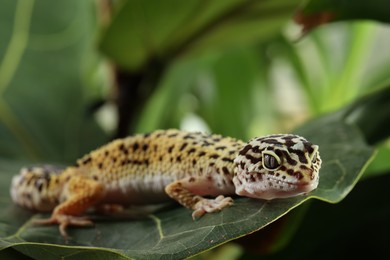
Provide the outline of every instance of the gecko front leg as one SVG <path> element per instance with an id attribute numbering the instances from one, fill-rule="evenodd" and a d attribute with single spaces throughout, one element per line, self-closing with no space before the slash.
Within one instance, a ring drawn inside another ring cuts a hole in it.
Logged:
<path id="1" fill-rule="evenodd" d="M 104 188 L 102 184 L 96 181 L 79 176 L 72 176 L 67 185 L 65 196 L 66 200 L 57 206 L 54 210 L 50 218 L 46 219 L 40 219 L 33 222 L 35 224 L 58 224 L 61 235 L 67 238 L 66 227 L 69 226 L 84 226 L 93 225 L 92 221 L 85 217 L 80 216 L 90 207 L 98 203 L 104 195 Z"/>
<path id="2" fill-rule="evenodd" d="M 178 202 L 182 205 L 193 210 L 192 216 L 194 219 L 202 216 L 206 213 L 217 212 L 233 204 L 233 199 L 229 197 L 224 197 L 223 195 L 219 195 L 214 199 L 207 199 L 201 196 L 204 195 L 212 195 L 217 192 L 212 192 L 215 188 L 209 178 L 207 176 L 203 177 L 189 177 L 182 179 L 176 181 L 166 186 L 165 191 L 169 196 Z"/>

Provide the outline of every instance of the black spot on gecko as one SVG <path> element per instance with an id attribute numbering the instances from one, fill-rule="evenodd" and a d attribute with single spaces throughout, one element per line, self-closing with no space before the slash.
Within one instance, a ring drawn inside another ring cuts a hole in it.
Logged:
<path id="1" fill-rule="evenodd" d="M 258 141 L 269 144 L 281 145 L 284 144 L 279 141 L 280 140 L 274 139 L 267 137 L 268 138 L 264 138 Z"/>
<path id="2" fill-rule="evenodd" d="M 305 149 L 311 154 L 314 152 L 314 149 L 311 144 L 312 143 L 306 142 L 304 144 Z"/>
<path id="3" fill-rule="evenodd" d="M 287 160 L 288 164 L 292 165 L 293 166 L 294 166 L 298 163 L 294 160 L 293 160 L 287 152 L 288 151 L 282 151 L 283 157 Z"/>
<path id="4" fill-rule="evenodd" d="M 210 162 L 209 165 L 211 167 L 212 167 L 216 164 L 214 162 Z"/>
<path id="5" fill-rule="evenodd" d="M 122 142 L 118 147 L 118 149 L 122 151 L 126 150 L 124 145 Z"/>
<path id="6" fill-rule="evenodd" d="M 224 146 L 218 146 L 214 149 L 219 150 L 224 150 L 228 147 Z"/>
<path id="7" fill-rule="evenodd" d="M 219 155 L 217 154 L 214 154 L 210 155 L 211 160 L 212 159 L 216 159 L 219 158 Z"/>
<path id="8" fill-rule="evenodd" d="M 275 149 L 274 151 L 276 155 L 279 155 L 277 156 L 281 157 L 283 156 L 283 152 L 279 149 Z"/>
<path id="9" fill-rule="evenodd" d="M 252 164 L 256 164 L 256 163 L 260 162 L 261 158 L 262 157 L 258 158 L 257 158 L 251 155 L 247 154 L 244 156 L 249 160 L 250 160 Z"/>
<path id="10" fill-rule="evenodd" d="M 97 175 L 94 175 L 92 176 L 93 180 L 96 180 L 94 181 L 98 180 L 98 176 Z"/>
<path id="11" fill-rule="evenodd" d="M 185 149 L 188 144 L 188 142 L 187 144 L 186 142 L 182 144 L 179 150 L 182 151 Z"/>
<path id="12" fill-rule="evenodd" d="M 143 138 L 147 138 L 152 134 L 150 133 L 145 133 L 143 136 Z"/>
<path id="13" fill-rule="evenodd" d="M 261 153 L 261 149 L 260 151 L 259 146 L 254 146 L 252 149 L 253 152 L 256 153 Z"/>
<path id="14" fill-rule="evenodd" d="M 142 149 L 144 152 L 147 151 L 148 147 L 148 144 L 143 144 L 142 147 Z"/>
<path id="15" fill-rule="evenodd" d="M 192 149 L 188 150 L 188 154 L 190 154 L 196 151 L 196 149 L 194 148 L 190 148 Z"/>
<path id="16" fill-rule="evenodd" d="M 197 163 L 196 159 L 193 159 L 192 162 L 192 163 L 194 167 Z"/>
<path id="17" fill-rule="evenodd" d="M 230 172 L 226 166 L 222 167 L 222 170 L 225 175 L 226 175 L 230 174 Z"/>
<path id="18" fill-rule="evenodd" d="M 293 175 L 294 174 L 294 170 L 290 169 L 288 169 L 287 172 L 289 175 Z"/>
<path id="19" fill-rule="evenodd" d="M 240 162 L 240 166 L 243 171 L 245 168 L 245 163 L 244 162 Z"/>
<path id="20" fill-rule="evenodd" d="M 189 182 L 194 182 L 195 180 L 195 178 L 194 177 L 190 177 L 189 180 Z"/>
<path id="21" fill-rule="evenodd" d="M 137 151 L 139 147 L 139 144 L 138 143 L 134 143 L 133 146 L 133 151 Z"/>
<path id="22" fill-rule="evenodd" d="M 168 153 L 171 153 L 174 147 L 174 145 L 170 146 L 168 149 Z"/>
<path id="23" fill-rule="evenodd" d="M 212 145 L 213 144 L 207 141 L 204 141 L 201 146 L 204 147 Z"/>
<path id="24" fill-rule="evenodd" d="M 143 165 L 144 164 L 147 166 L 149 166 L 149 161 L 150 160 L 146 159 L 143 161 Z"/>
<path id="25" fill-rule="evenodd" d="M 141 164 L 146 163 L 138 160 L 134 160 L 133 163 L 137 165 L 143 165 Z"/>
<path id="26" fill-rule="evenodd" d="M 161 154 L 159 157 L 159 161 L 162 161 L 163 160 L 163 156 Z"/>
<path id="27" fill-rule="evenodd" d="M 306 163 L 308 162 L 303 151 L 297 150 L 295 151 L 294 151 L 298 156 L 300 162 L 302 163 Z"/>
<path id="28" fill-rule="evenodd" d="M 240 150 L 239 154 L 242 155 L 244 155 L 253 147 L 249 144 L 247 145 L 242 149 Z"/>
<path id="29" fill-rule="evenodd" d="M 224 160 L 222 161 L 233 163 L 234 161 L 234 160 L 230 158 L 225 157 L 221 159 Z"/>
<path id="30" fill-rule="evenodd" d="M 85 165 L 91 162 L 92 160 L 92 158 L 88 156 L 89 157 L 84 158 L 81 163 Z"/>
<path id="31" fill-rule="evenodd" d="M 171 133 L 173 134 L 169 134 L 168 137 L 171 138 L 175 137 L 179 134 L 177 133 Z"/>
<path id="32" fill-rule="evenodd" d="M 181 156 L 180 155 L 176 157 L 176 161 L 179 162 L 181 162 Z"/>
<path id="33" fill-rule="evenodd" d="M 99 162 L 101 163 L 97 163 L 99 164 L 97 165 L 99 169 L 102 169 L 103 167 L 103 163 Z"/>
<path id="34" fill-rule="evenodd" d="M 300 165 L 300 169 L 305 170 L 309 170 L 309 168 L 308 167 L 304 165 Z"/>
<path id="35" fill-rule="evenodd" d="M 183 139 L 195 139 L 195 137 L 189 134 L 185 136 L 184 135 Z"/>
<path id="36" fill-rule="evenodd" d="M 202 151 L 200 152 L 199 152 L 198 156 L 201 157 L 205 155 L 207 153 L 203 151 Z"/>

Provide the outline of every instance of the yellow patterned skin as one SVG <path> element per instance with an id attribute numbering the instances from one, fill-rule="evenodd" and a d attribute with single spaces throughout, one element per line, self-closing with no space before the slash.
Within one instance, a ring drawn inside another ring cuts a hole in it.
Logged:
<path id="1" fill-rule="evenodd" d="M 289 151 L 277 152 L 284 141 L 276 142 L 264 140 L 261 150 L 252 144 L 228 137 L 173 130 L 160 130 L 147 134 L 140 134 L 113 141 L 86 155 L 77 161 L 76 165 L 61 169 L 50 166 L 23 168 L 19 174 L 12 179 L 11 196 L 14 202 L 29 209 L 40 211 L 53 211 L 50 218 L 35 221 L 40 224 L 58 224 L 62 235 L 67 236 L 66 227 L 70 225 L 81 226 L 93 224 L 90 220 L 83 216 L 86 210 L 92 207 L 98 208 L 104 206 L 147 204 L 158 203 L 171 198 L 193 210 L 193 217 L 199 217 L 208 212 L 215 212 L 233 204 L 233 199 L 223 196 L 237 194 L 244 196 L 267 199 L 293 196 L 316 189 L 318 182 L 318 171 L 321 163 L 318 153 L 318 146 L 313 145 L 301 137 L 290 135 L 281 135 L 288 141 L 284 144 L 292 147 Z M 284 175 L 289 176 L 285 186 L 280 184 Z M 263 190 L 257 193 L 252 191 L 258 187 Z M 269 179 L 273 171 L 278 171 L 273 178 Z M 267 187 L 273 195 L 267 197 Z M 203 196 L 216 197 L 208 200 Z M 271 149 L 276 149 L 274 153 L 269 153 Z M 251 181 L 260 182 L 254 185 Z M 260 142 L 256 139 L 250 142 Z M 280 189 L 277 193 L 274 189 Z M 263 178 L 258 176 L 268 176 Z"/>

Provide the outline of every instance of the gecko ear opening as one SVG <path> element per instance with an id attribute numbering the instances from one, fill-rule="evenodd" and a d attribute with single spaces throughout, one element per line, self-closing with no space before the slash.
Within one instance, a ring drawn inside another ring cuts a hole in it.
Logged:
<path id="1" fill-rule="evenodd" d="M 263 155 L 262 158 L 263 158 L 262 163 L 264 168 L 271 171 L 275 170 L 280 167 L 281 163 L 281 160 L 279 156 L 277 155 L 272 151 L 263 151 L 262 154 Z"/>

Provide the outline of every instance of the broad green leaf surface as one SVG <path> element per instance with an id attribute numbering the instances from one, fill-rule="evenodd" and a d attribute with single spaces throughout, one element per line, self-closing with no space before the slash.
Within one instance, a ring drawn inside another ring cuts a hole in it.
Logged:
<path id="1" fill-rule="evenodd" d="M 140 259 L 161 259 L 184 258 L 255 231 L 274 221 L 308 199 L 315 198 L 330 202 L 337 202 L 344 198 L 357 181 L 373 154 L 373 150 L 365 144 L 358 130 L 354 127 L 341 122 L 338 116 L 328 116 L 312 122 L 302 127 L 297 131 L 321 146 L 320 150 L 323 161 L 319 187 L 309 195 L 287 199 L 267 201 L 244 198 L 236 198 L 234 206 L 228 208 L 217 214 L 209 214 L 196 221 L 192 220 L 190 211 L 181 207 L 177 207 L 154 214 L 144 219 L 133 221 L 129 220 L 117 221 L 113 220 L 97 221 L 95 226 L 91 228 L 76 228 L 68 229 L 72 239 L 66 243 L 59 234 L 57 227 L 32 226 L 29 222 L 32 218 L 42 217 L 42 215 L 32 213 L 13 205 L 9 198 L 8 189 L 12 174 L 16 172 L 20 165 L 10 162 L 4 162 L 0 164 L 1 177 L 0 198 L 0 207 L 4 209 L 0 214 L 0 244 L 2 248 L 12 247 L 21 252 L 34 258 L 69 257 L 75 258 L 105 256 L 111 259 L 122 259 L 126 257 L 134 257 Z"/>
<path id="2" fill-rule="evenodd" d="M 177 0 L 155 1 L 127 0 L 118 5 L 116 14 L 113 18 L 112 22 L 103 33 L 100 45 L 102 51 L 119 66 L 131 70 L 137 70 L 146 66 L 149 62 L 158 60 L 162 61 L 182 55 L 197 54 L 206 51 L 222 49 L 266 40 L 276 35 L 291 16 L 300 1 L 279 0 L 275 1 L 249 1 L 241 0 L 219 1 L 201 1 L 195 0 L 183 1 Z"/>
<path id="3" fill-rule="evenodd" d="M 93 74 L 98 64 L 97 54 L 93 52 L 93 37 L 96 29 L 95 22 L 93 1 L 62 1 L 57 3 L 47 0 L 36 1 L 32 0 L 21 1 L 7 0 L 2 2 L 0 10 L 0 155 L 5 157 L 36 161 L 70 161 L 93 148 L 98 143 L 104 142 L 105 138 L 101 131 L 93 121 L 85 116 L 85 108 L 97 84 L 93 82 Z"/>

